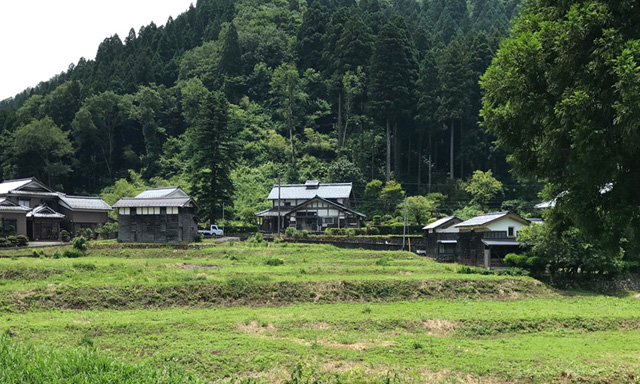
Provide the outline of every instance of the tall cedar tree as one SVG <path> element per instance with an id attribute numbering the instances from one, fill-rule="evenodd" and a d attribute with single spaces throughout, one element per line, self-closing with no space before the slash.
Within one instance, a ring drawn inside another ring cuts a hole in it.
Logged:
<path id="1" fill-rule="evenodd" d="M 312 0 L 310 5 L 304 15 L 303 20 L 298 32 L 298 39 L 297 48 L 299 63 L 299 67 L 302 71 L 310 67 L 321 71 L 322 61 L 323 42 L 322 39 L 330 19 L 330 15 L 327 7 L 321 4 L 319 0 Z"/>
<path id="2" fill-rule="evenodd" d="M 240 94 L 243 81 L 242 74 L 242 55 L 237 30 L 234 24 L 230 23 L 223 37 L 223 43 L 221 57 L 218 66 L 219 73 L 224 80 L 224 88 L 226 96 L 233 102 L 236 103 Z"/>
<path id="3" fill-rule="evenodd" d="M 223 202 L 229 203 L 233 192 L 233 184 L 230 178 L 230 173 L 235 160 L 234 155 L 236 151 L 234 143 L 235 134 L 228 123 L 229 119 L 229 103 L 221 92 L 210 92 L 206 91 L 199 102 L 193 123 L 187 132 L 192 153 L 188 168 L 193 194 L 198 202 L 200 213 L 213 224 L 221 215 Z"/>
<path id="4" fill-rule="evenodd" d="M 426 132 L 428 139 L 427 151 L 428 181 L 428 193 L 431 193 L 432 169 L 432 154 L 433 148 L 432 143 L 432 139 L 439 129 L 439 122 L 437 118 L 439 89 L 438 76 L 438 71 L 435 59 L 435 52 L 430 51 L 426 53 L 420 69 L 420 76 L 418 84 L 418 100 L 416 117 L 416 121 L 419 125 L 419 143 L 418 184 L 419 189 L 422 178 L 421 172 L 422 168 L 422 147 L 423 137 Z"/>
<path id="5" fill-rule="evenodd" d="M 385 174 L 386 180 L 390 181 L 391 165 L 391 125 L 394 125 L 394 140 L 397 140 L 397 123 L 401 116 L 414 105 L 415 95 L 414 89 L 418 76 L 418 66 L 414 53 L 413 45 L 407 32 L 402 17 L 396 17 L 389 21 L 383 28 L 377 37 L 371 61 L 371 70 L 370 97 L 372 109 L 384 123 L 386 128 L 386 163 Z"/>
<path id="6" fill-rule="evenodd" d="M 469 74 L 467 53 L 463 52 L 461 45 L 457 40 L 453 40 L 440 55 L 438 63 L 438 80 L 440 84 L 440 89 L 438 99 L 439 106 L 438 111 L 440 121 L 446 122 L 450 130 L 450 158 L 449 162 L 450 170 L 449 178 L 453 181 L 455 173 L 454 169 L 455 163 L 455 130 L 454 132 L 455 123 L 460 121 L 469 107 L 468 93 L 469 87 Z"/>
<path id="7" fill-rule="evenodd" d="M 559 197 L 548 222 L 560 231 L 572 223 L 595 241 L 599 239 L 609 252 L 609 265 L 619 265 L 621 245 L 638 253 L 637 244 L 640 237 L 640 145 L 640 72 L 640 16 L 636 3 L 610 0 L 590 1 L 570 1 L 530 0 L 525 6 L 514 27 L 511 38 L 505 40 L 491 66 L 481 80 L 485 93 L 483 111 L 486 127 L 497 136 L 499 145 L 511 153 L 510 158 L 515 172 L 522 176 L 541 179 L 548 183 L 547 198 Z M 627 243 L 625 239 L 637 239 Z"/>

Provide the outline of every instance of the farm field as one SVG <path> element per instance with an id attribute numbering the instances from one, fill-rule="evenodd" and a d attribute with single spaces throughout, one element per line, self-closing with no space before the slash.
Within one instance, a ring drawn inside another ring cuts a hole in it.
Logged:
<path id="1" fill-rule="evenodd" d="M 28 252 L 0 251 L 0 352 L 0 379 L 8 383 L 37 362 L 40 370 L 63 360 L 89 366 L 95 361 L 110 360 L 115 373 L 146 372 L 152 379 L 133 378 L 131 382 L 185 382 L 261 383 L 284 382 L 360 383 L 487 382 L 587 382 L 634 383 L 640 381 L 640 299 L 634 293 L 617 297 L 554 290 L 529 277 L 460 274 L 456 265 L 439 264 L 407 252 L 380 252 L 291 244 L 252 248 L 239 244 L 197 250 L 149 249 L 89 249 L 86 257 L 75 259 L 32 258 Z M 35 359 L 20 359 L 23 355 L 43 357 Z"/>

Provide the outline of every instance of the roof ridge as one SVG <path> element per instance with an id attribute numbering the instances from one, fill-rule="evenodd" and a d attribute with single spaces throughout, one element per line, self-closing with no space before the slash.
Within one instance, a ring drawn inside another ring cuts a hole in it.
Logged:
<path id="1" fill-rule="evenodd" d="M 171 186 L 167 187 L 162 187 L 148 188 L 144 190 L 146 191 L 153 190 L 170 189 L 177 189 L 177 188 L 181 189 L 181 187 L 179 186 Z"/>
<path id="2" fill-rule="evenodd" d="M 30 177 L 26 178 L 14 179 L 7 180 L 3 180 L 2 183 L 7 183 L 21 181 L 32 180 L 37 179 L 34 177 Z"/>

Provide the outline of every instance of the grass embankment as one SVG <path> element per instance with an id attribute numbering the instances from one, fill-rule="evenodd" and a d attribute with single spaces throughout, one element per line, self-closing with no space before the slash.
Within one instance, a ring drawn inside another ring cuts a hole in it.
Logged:
<path id="1" fill-rule="evenodd" d="M 323 303 L 414 300 L 429 298 L 483 298 L 512 299 L 553 294 L 545 286 L 531 279 L 503 276 L 464 275 L 456 273 L 456 267 L 442 264 L 404 252 L 382 252 L 338 249 L 330 246 L 299 246 L 266 248 L 221 247 L 198 250 L 182 250 L 162 249 L 90 250 L 87 257 L 76 259 L 20 258 L 0 260 L 0 310 L 11 311 L 44 308 L 74 309 L 117 308 L 123 309 L 176 307 L 199 307 L 245 305 L 283 305 L 306 302 Z"/>
<path id="2" fill-rule="evenodd" d="M 42 259 L 24 258 L 0 260 L 0 292 L 2 328 L 10 331 L 14 345 L 34 343 L 56 355 L 57 348 L 98 348 L 100 356 L 163 370 L 165 362 L 173 362 L 207 382 L 386 383 L 462 382 L 637 382 L 640 369 L 640 299 L 634 296 L 612 297 L 555 292 L 527 277 L 465 275 L 456 273 L 456 266 L 444 265 L 407 253 L 336 249 L 328 246 L 291 246 L 274 248 L 223 247 L 200 250 L 95 250 L 83 259 Z M 9 378 L 28 368 L 22 363 L 9 366 Z M 18 355 L 33 353 L 15 346 Z M 78 308 L 82 310 L 57 310 L 61 308 Z"/>

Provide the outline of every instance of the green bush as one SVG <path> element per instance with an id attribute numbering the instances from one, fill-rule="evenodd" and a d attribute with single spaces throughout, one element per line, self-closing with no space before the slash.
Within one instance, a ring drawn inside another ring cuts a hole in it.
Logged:
<path id="1" fill-rule="evenodd" d="M 10 246 L 14 247 L 18 245 L 18 241 L 16 236 L 8 236 L 7 239 L 10 244 Z"/>
<path id="2" fill-rule="evenodd" d="M 527 268 L 528 266 L 528 257 L 525 255 L 521 255 L 513 253 L 510 253 L 505 256 L 504 261 L 505 265 L 506 265 L 510 267 L 523 268 Z"/>
<path id="3" fill-rule="evenodd" d="M 69 232 L 65 230 L 61 230 L 60 235 L 61 241 L 65 242 L 69 242 L 71 240 L 71 236 Z"/>
<path id="4" fill-rule="evenodd" d="M 258 232 L 253 236 L 248 239 L 247 238 L 246 244 L 249 246 L 254 247 L 263 246 L 267 246 L 267 242 L 266 241 L 263 237 L 261 233 Z"/>
<path id="5" fill-rule="evenodd" d="M 1 237 L 0 238 L 0 248 L 4 247 L 8 247 L 12 245 L 11 244 L 7 238 Z"/>
<path id="6" fill-rule="evenodd" d="M 109 238 L 111 234 L 114 234 L 118 232 L 118 223 L 114 222 L 106 222 L 102 227 L 98 228 L 97 228 L 95 232 L 100 235 L 100 237 L 105 239 Z"/>
<path id="7" fill-rule="evenodd" d="M 288 237 L 300 237 L 301 235 L 301 233 L 294 227 L 287 227 L 285 231 L 285 235 Z"/>
<path id="8" fill-rule="evenodd" d="M 355 237 L 356 235 L 356 230 L 353 228 L 347 228 L 345 232 L 347 237 Z"/>
<path id="9" fill-rule="evenodd" d="M 306 238 L 309 237 L 310 233 L 308 230 L 303 230 L 302 233 L 302 237 Z"/>
<path id="10" fill-rule="evenodd" d="M 59 258 L 63 257 L 63 255 L 60 251 L 56 250 L 52 256 L 53 259 L 61 259 Z"/>
<path id="11" fill-rule="evenodd" d="M 84 257 L 84 252 L 81 251 L 81 250 L 74 248 L 73 249 L 67 250 L 66 249 L 62 255 L 62 257 L 67 258 L 77 258 Z M 55 253 L 54 256 L 55 258 Z"/>
<path id="12" fill-rule="evenodd" d="M 203 241 L 204 237 L 204 235 L 200 233 L 198 233 L 194 235 L 194 240 L 192 240 L 196 243 L 201 243 Z"/>
<path id="13" fill-rule="evenodd" d="M 94 239 L 94 233 L 91 228 L 82 228 L 77 232 L 77 236 L 84 237 L 86 241 Z"/>
<path id="14" fill-rule="evenodd" d="M 271 266 L 279 266 L 284 264 L 284 262 L 282 259 L 276 258 L 270 258 L 265 261 L 265 263 L 266 265 Z"/>
<path id="15" fill-rule="evenodd" d="M 29 240 L 26 236 L 22 235 L 17 235 L 19 236 L 16 236 L 17 245 L 20 246 L 27 246 L 29 242 Z"/>
<path id="16" fill-rule="evenodd" d="M 87 249 L 87 244 L 86 246 L 87 240 L 82 236 L 78 236 L 73 239 L 73 249 L 81 252 L 85 252 Z"/>
<path id="17" fill-rule="evenodd" d="M 368 227 L 368 234 L 374 236 L 376 236 L 380 234 L 380 232 L 378 228 L 374 227 L 370 227 L 369 229 Z"/>

